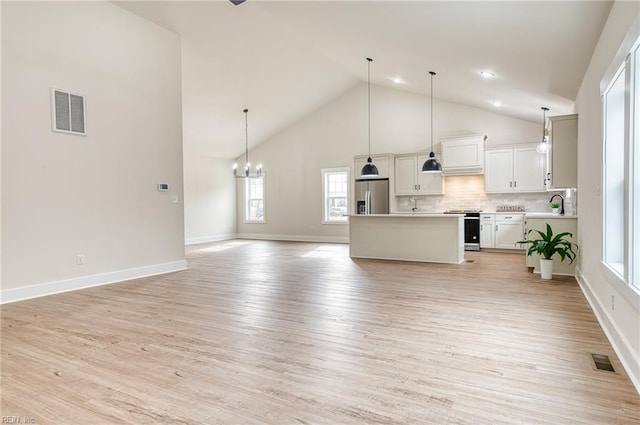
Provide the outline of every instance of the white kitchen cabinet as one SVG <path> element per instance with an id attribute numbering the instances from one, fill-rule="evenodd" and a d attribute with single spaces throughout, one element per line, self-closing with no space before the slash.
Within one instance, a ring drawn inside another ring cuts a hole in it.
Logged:
<path id="1" fill-rule="evenodd" d="M 577 188 L 577 147 L 578 125 L 578 114 L 549 117 L 549 128 L 550 136 L 546 167 L 547 189 L 552 190 L 571 188 Z"/>
<path id="2" fill-rule="evenodd" d="M 395 183 L 394 187 L 396 196 L 418 195 L 439 195 L 444 193 L 444 183 L 442 174 L 438 173 L 421 173 L 423 163 L 427 160 L 428 155 L 424 154 L 422 155 L 402 155 L 396 156 L 394 165 L 395 171 Z"/>
<path id="3" fill-rule="evenodd" d="M 516 245 L 516 242 L 523 239 L 524 231 L 524 223 L 523 214 L 496 214 L 495 221 L 495 248 L 506 249 L 524 249 L 520 246 Z"/>
<path id="4" fill-rule="evenodd" d="M 524 225 L 523 214 L 484 213 L 481 213 L 480 218 L 481 231 L 480 240 L 480 244 L 481 248 L 491 248 L 515 250 L 520 250 L 523 248 L 516 245 L 516 242 L 523 239 Z"/>
<path id="5" fill-rule="evenodd" d="M 372 160 L 374 164 L 378 169 L 379 174 L 378 178 L 389 178 L 391 169 L 390 165 L 391 163 L 391 155 L 371 155 Z M 363 166 L 367 163 L 368 155 L 359 155 L 354 157 L 354 173 L 355 179 L 366 178 L 360 175 Z"/>
<path id="6" fill-rule="evenodd" d="M 444 174 L 453 175 L 482 174 L 484 170 L 484 143 L 485 137 L 482 135 L 476 135 L 446 139 L 441 139 L 442 157 L 442 168 Z"/>
<path id="7" fill-rule="evenodd" d="M 495 214 L 482 213 L 480 216 L 480 248 L 495 248 Z"/>
<path id="8" fill-rule="evenodd" d="M 487 150 L 485 154 L 485 192 L 490 193 L 521 192 L 543 192 L 546 190 L 545 185 L 545 157 L 537 153 L 535 146 L 528 146 L 524 147 L 518 147 L 501 149 Z"/>

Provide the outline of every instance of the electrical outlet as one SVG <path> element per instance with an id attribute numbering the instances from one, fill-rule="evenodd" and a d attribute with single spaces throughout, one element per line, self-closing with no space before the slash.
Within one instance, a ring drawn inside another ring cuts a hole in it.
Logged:
<path id="1" fill-rule="evenodd" d="M 76 264 L 79 265 L 84 265 L 85 263 L 85 258 L 84 254 L 78 254 L 76 258 Z"/>
<path id="2" fill-rule="evenodd" d="M 615 295 L 611 295 L 611 309 L 612 311 L 615 310 Z"/>

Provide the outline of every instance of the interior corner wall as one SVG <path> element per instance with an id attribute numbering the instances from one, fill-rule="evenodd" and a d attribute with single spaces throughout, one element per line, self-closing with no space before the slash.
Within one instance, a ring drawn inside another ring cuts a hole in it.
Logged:
<path id="1" fill-rule="evenodd" d="M 181 102 L 181 62 L 179 37 L 108 2 L 2 2 L 2 261 L 2 301 L 6 302 L 146 275 L 185 268 L 184 235 Z M 52 131 L 51 87 L 86 95 L 86 137 Z M 158 183 L 169 183 L 169 192 L 158 191 Z M 84 264 L 78 264 L 78 255 L 84 255 Z"/>
<path id="2" fill-rule="evenodd" d="M 617 353 L 624 363 L 627 372 L 640 393 L 640 297 L 627 288 L 621 288 L 609 282 L 603 273 L 601 262 L 603 243 L 602 186 L 602 161 L 593 161 L 594 157 L 600 158 L 603 152 L 602 137 L 602 111 L 600 95 L 600 83 L 614 59 L 625 37 L 632 27 L 640 23 L 640 3 L 634 2 L 616 1 L 614 5 L 602 33 L 579 91 L 576 101 L 576 110 L 579 116 L 578 141 L 578 187 L 581 212 L 578 219 L 578 241 L 581 252 L 578 277 L 584 292 Z M 612 297 L 615 297 L 615 306 L 612 305 Z"/>
<path id="3" fill-rule="evenodd" d="M 213 158 L 202 154 L 192 153 L 185 146 L 184 157 L 185 226 L 185 244 L 191 244 L 235 238 L 236 230 L 236 200 L 235 179 L 231 173 L 233 161 L 227 159 Z"/>
<path id="4" fill-rule="evenodd" d="M 353 166 L 353 156 L 367 153 L 367 84 L 362 82 L 251 151 L 250 156 L 255 163 L 262 163 L 266 184 L 265 203 L 266 224 L 243 223 L 242 187 L 238 186 L 238 234 L 243 237 L 319 241 L 348 241 L 348 225 L 322 224 L 321 168 Z M 429 116 L 429 98 L 394 89 L 373 85 L 371 96 L 371 153 L 406 153 L 427 151 L 430 139 Z M 434 102 L 434 128 L 435 150 L 439 149 L 437 139 L 466 134 L 488 134 L 487 146 L 532 142 L 539 138 L 540 125 L 471 107 L 436 100 Z M 244 158 L 237 158 L 242 169 Z M 351 179 L 356 177 L 352 168 Z"/>

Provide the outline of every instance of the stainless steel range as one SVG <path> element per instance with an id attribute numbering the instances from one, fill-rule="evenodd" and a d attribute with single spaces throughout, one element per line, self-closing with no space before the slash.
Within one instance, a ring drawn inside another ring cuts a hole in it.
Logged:
<path id="1" fill-rule="evenodd" d="M 447 214 L 464 214 L 464 233 L 465 251 L 480 251 L 480 214 L 481 210 L 449 210 L 444 213 Z"/>

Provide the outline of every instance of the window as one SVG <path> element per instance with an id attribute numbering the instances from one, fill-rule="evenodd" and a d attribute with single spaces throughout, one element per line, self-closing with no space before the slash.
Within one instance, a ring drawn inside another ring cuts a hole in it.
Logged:
<path id="1" fill-rule="evenodd" d="M 640 38 L 637 38 L 619 70 L 613 74 L 602 95 L 603 115 L 603 152 L 604 156 L 603 181 L 603 252 L 602 259 L 605 269 L 613 281 L 619 281 L 638 292 L 640 288 L 640 147 L 640 68 Z"/>
<path id="2" fill-rule="evenodd" d="M 245 179 L 245 222 L 265 223 L 264 203 L 264 176 L 259 177 L 251 177 Z"/>
<path id="3" fill-rule="evenodd" d="M 609 87 L 605 92 L 603 102 L 604 159 L 606 165 L 603 172 L 604 202 L 604 261 L 609 267 L 622 277 L 624 273 L 624 253 L 625 225 L 624 220 L 625 210 L 624 206 L 625 198 L 625 169 L 624 165 L 625 152 L 625 71 L 623 67 L 617 74 Z"/>
<path id="4" fill-rule="evenodd" d="M 349 167 L 343 168 L 329 168 L 321 170 L 322 174 L 323 212 L 323 218 L 322 222 L 325 224 L 336 223 L 347 223 L 348 208 L 349 202 L 348 196 L 349 176 Z"/>

